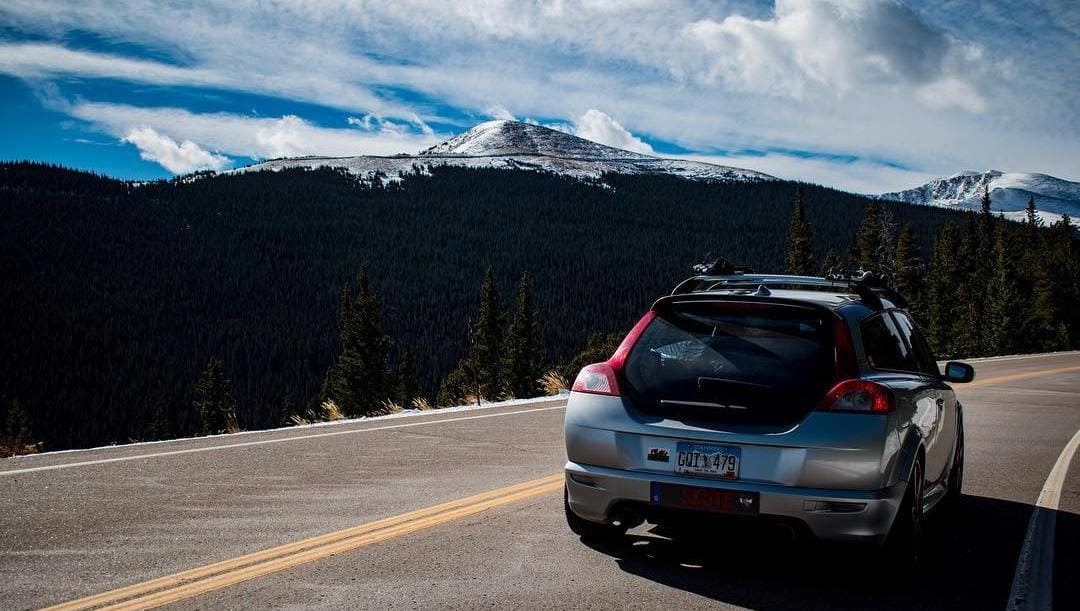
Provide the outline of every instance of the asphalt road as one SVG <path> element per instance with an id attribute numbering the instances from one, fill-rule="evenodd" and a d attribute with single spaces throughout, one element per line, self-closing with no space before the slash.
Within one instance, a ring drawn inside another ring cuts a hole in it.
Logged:
<path id="1" fill-rule="evenodd" d="M 37 608 L 114 590 L 220 561 L 230 568 L 220 586 L 178 596 L 175 608 L 446 608 L 517 607 L 688 608 L 726 606 L 765 609 L 814 608 L 959 608 L 1004 609 L 1032 509 L 1051 468 L 1080 425 L 1080 353 L 976 362 L 977 385 L 957 388 L 965 409 L 967 465 L 963 504 L 956 519 L 931 521 L 934 546 L 927 567 L 909 576 L 886 572 L 877 559 L 852 549 L 751 544 L 708 537 L 674 539 L 646 526 L 634 530 L 623 545 L 588 546 L 566 530 L 558 481 L 543 478 L 560 472 L 563 462 L 561 401 L 358 423 L 24 457 L 0 462 L 0 609 Z M 1057 516 L 1054 603 L 1056 609 L 1080 609 L 1080 487 L 1080 452 L 1068 471 Z M 252 574 L 237 557 L 327 534 L 298 556 L 253 556 L 246 562 L 261 569 Z M 431 509 L 426 508 L 533 480 L 538 483 Z M 173 580 L 165 590 L 183 592 L 195 579 Z"/>

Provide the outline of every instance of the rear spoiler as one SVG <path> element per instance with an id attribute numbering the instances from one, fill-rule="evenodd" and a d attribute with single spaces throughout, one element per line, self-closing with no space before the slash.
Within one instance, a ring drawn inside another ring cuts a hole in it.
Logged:
<path id="1" fill-rule="evenodd" d="M 775 297 L 751 293 L 743 295 L 718 295 L 706 293 L 687 293 L 683 294 L 674 294 L 662 297 L 653 303 L 651 310 L 661 313 L 673 311 L 673 306 L 681 303 L 698 302 L 723 302 L 747 304 L 757 304 L 776 307 L 792 307 L 826 313 L 835 318 L 840 318 L 839 314 L 827 306 L 802 300 Z"/>

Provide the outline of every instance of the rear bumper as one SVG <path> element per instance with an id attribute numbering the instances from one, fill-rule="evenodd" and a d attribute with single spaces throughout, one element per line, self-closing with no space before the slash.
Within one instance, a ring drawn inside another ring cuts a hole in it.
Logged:
<path id="1" fill-rule="evenodd" d="M 893 522 L 906 489 L 906 482 L 901 482 L 886 489 L 871 491 L 829 490 L 698 479 L 654 473 L 644 473 L 592 466 L 568 462 L 565 467 L 569 506 L 581 518 L 596 522 L 611 522 L 613 513 L 619 508 L 630 504 L 649 507 L 651 482 L 662 482 L 759 493 L 760 517 L 800 521 L 818 539 L 828 541 L 853 542 L 877 545 L 884 543 Z M 722 519 L 729 517 L 722 514 L 706 514 Z"/>

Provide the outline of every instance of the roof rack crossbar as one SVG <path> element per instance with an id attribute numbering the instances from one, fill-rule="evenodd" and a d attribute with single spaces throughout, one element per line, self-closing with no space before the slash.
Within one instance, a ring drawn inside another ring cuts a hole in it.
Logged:
<path id="1" fill-rule="evenodd" d="M 736 273 L 724 274 L 702 274 L 690 277 L 678 284 L 670 294 L 675 295 L 706 291 L 730 289 L 734 290 L 741 289 L 755 291 L 762 287 L 820 290 L 825 289 L 847 290 L 853 293 L 870 308 L 880 310 L 885 307 L 882 300 L 884 298 L 900 307 L 906 307 L 907 301 L 889 287 L 884 276 L 862 270 L 849 274 L 832 274 L 822 277 L 817 277 L 745 273 L 740 270 Z"/>

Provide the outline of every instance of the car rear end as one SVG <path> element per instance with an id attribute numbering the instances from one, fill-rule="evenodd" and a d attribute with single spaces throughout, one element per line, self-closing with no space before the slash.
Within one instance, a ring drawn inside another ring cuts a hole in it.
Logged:
<path id="1" fill-rule="evenodd" d="M 644 519 L 661 522 L 703 515 L 755 523 L 780 524 L 830 540 L 884 542 L 906 487 L 897 477 L 900 448 L 891 396 L 886 389 L 860 379 L 849 324 L 838 309 L 820 301 L 778 296 L 712 295 L 705 293 L 663 298 L 642 318 L 609 361 L 584 368 L 574 384 L 565 415 L 567 495 L 569 509 L 580 518 L 596 523 L 632 525 Z"/>

